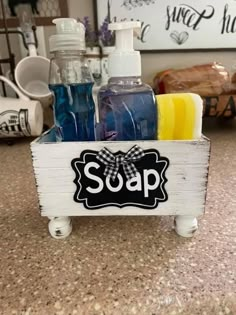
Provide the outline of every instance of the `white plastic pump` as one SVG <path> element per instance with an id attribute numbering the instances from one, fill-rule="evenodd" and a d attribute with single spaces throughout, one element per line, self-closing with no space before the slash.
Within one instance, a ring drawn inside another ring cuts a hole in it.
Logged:
<path id="1" fill-rule="evenodd" d="M 108 71 L 110 77 L 128 77 L 141 76 L 141 59 L 140 52 L 134 50 L 133 46 L 134 30 L 141 28 L 141 23 L 137 21 L 132 21 L 128 22 L 113 23 L 109 24 L 109 30 L 116 32 L 116 47 L 114 51 L 109 55 L 108 60 Z"/>
<path id="2" fill-rule="evenodd" d="M 59 19 L 54 19 L 53 22 L 56 26 L 57 34 L 50 37 L 49 41 L 50 51 L 51 52 L 59 51 L 76 50 L 84 51 L 86 50 L 85 45 L 85 29 L 83 24 L 76 21 L 75 19 L 71 18 L 57 18 Z"/>

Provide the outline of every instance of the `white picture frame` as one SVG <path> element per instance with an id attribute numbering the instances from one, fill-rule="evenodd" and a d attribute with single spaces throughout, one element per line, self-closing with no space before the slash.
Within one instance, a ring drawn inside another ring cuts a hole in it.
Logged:
<path id="1" fill-rule="evenodd" d="M 132 20 L 139 20 L 142 25 L 140 36 L 135 39 L 135 49 L 145 52 L 161 51 L 204 50 L 236 50 L 236 0 L 223 0 L 219 1 L 211 0 L 201 0 L 197 1 L 193 0 L 130 0 L 95 0 L 96 22 L 99 28 L 107 15 L 109 15 L 110 21 Z"/>

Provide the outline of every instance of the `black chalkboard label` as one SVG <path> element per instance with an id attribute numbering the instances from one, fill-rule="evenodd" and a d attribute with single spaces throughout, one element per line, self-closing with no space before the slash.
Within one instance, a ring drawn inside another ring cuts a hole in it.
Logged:
<path id="1" fill-rule="evenodd" d="M 158 151 L 153 148 L 148 150 L 143 150 L 144 154 L 142 158 L 134 163 L 137 170 L 136 176 L 128 180 L 122 165 L 119 166 L 117 175 L 114 180 L 104 174 L 106 167 L 102 162 L 97 159 L 98 151 L 86 150 L 81 153 L 80 158 L 76 158 L 72 160 L 71 164 L 76 176 L 74 182 L 76 185 L 76 191 L 74 195 L 74 202 L 83 203 L 85 208 L 91 210 L 100 209 L 106 207 L 113 206 L 121 208 L 129 206 L 137 207 L 145 209 L 154 209 L 158 207 L 159 202 L 167 202 L 168 196 L 165 187 L 167 180 L 166 175 L 166 171 L 169 165 L 169 160 L 165 157 L 161 157 Z M 114 157 L 121 156 L 125 156 L 126 153 L 120 151 L 113 153 Z"/>

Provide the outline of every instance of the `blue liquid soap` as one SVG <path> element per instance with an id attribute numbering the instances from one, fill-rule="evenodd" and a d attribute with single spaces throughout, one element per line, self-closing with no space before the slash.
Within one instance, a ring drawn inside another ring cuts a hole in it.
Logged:
<path id="1" fill-rule="evenodd" d="M 100 131 L 100 140 L 106 140 L 132 141 L 143 140 L 155 140 L 157 136 L 157 106 L 154 94 L 150 86 L 142 83 L 141 78 L 141 57 L 140 52 L 134 50 L 133 45 L 134 30 L 141 28 L 141 23 L 137 21 L 127 21 L 125 22 L 118 22 L 109 24 L 109 30 L 115 31 L 116 43 L 116 47 L 110 54 L 108 58 L 108 70 L 110 78 L 107 85 L 102 87 L 99 92 L 98 99 Z"/>
<path id="2" fill-rule="evenodd" d="M 55 100 L 54 101 L 54 114 L 56 137 L 57 141 L 95 141 L 95 132 L 94 128 L 95 124 L 95 107 L 92 95 L 92 91 L 93 83 L 92 83 L 61 84 L 50 84 L 49 86 L 50 90 L 54 93 Z"/>
<path id="3" fill-rule="evenodd" d="M 50 64 L 49 87 L 54 95 L 54 117 L 56 141 L 95 141 L 95 106 L 92 95 L 93 79 L 89 68 L 84 59 L 85 45 L 84 25 L 71 18 L 59 18 L 52 21 L 56 26 L 57 33 L 51 36 L 49 41 L 50 51 L 53 55 Z"/>
<path id="4" fill-rule="evenodd" d="M 99 94 L 98 105 L 99 103 L 100 133 L 100 139 L 109 141 L 120 140 L 118 141 L 137 140 L 155 140 L 157 136 L 157 107 L 154 95 L 152 90 L 148 85 L 142 84 L 140 80 L 134 80 L 126 78 L 124 79 L 110 79 L 108 85 L 101 88 Z"/>

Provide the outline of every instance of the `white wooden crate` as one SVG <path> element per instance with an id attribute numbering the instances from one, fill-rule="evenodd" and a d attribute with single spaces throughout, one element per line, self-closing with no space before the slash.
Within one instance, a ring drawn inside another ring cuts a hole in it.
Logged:
<path id="1" fill-rule="evenodd" d="M 176 232 L 183 236 L 191 236 L 197 228 L 197 217 L 204 213 L 207 184 L 210 149 L 210 141 L 203 136 L 201 140 L 189 141 L 144 141 L 134 142 L 130 141 L 124 142 L 55 142 L 54 130 L 50 130 L 31 143 L 31 148 L 35 175 L 39 199 L 41 215 L 49 217 L 49 230 L 52 236 L 58 238 L 63 238 L 69 235 L 71 231 L 71 223 L 69 216 L 114 216 L 143 215 L 147 216 L 154 215 L 175 215 Z M 138 145 L 145 152 L 145 158 L 142 162 L 134 163 L 139 173 L 137 177 L 130 181 L 127 181 L 121 164 L 119 171 L 118 180 L 113 182 L 101 174 L 102 166 L 96 159 L 96 154 L 105 147 L 111 152 L 118 155 L 122 151 L 125 155 L 134 145 Z M 83 172 L 87 166 L 87 176 Z M 158 172 L 161 166 L 162 171 Z"/>

